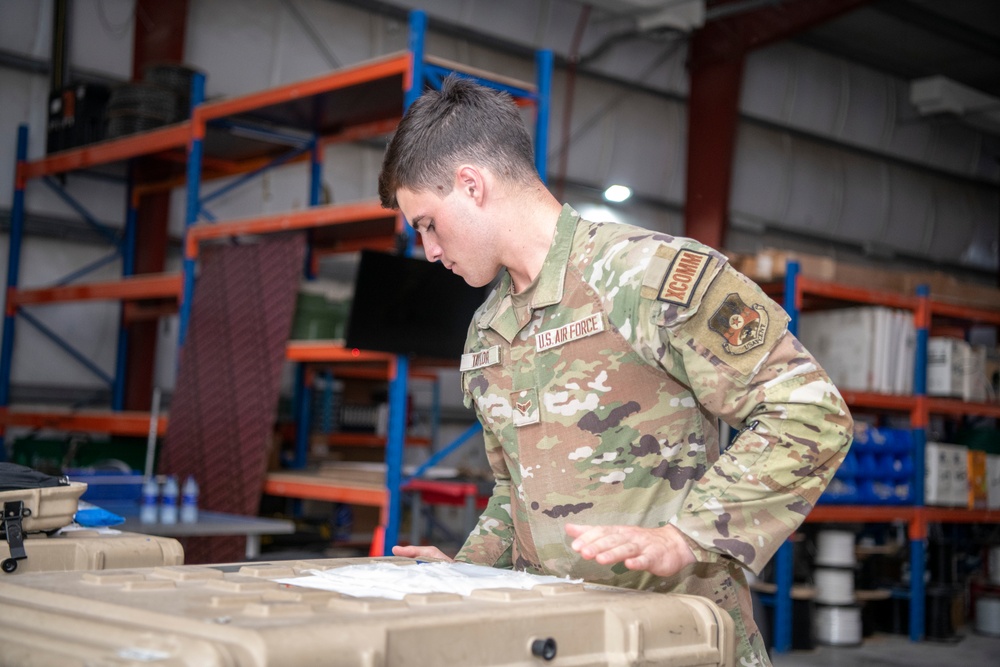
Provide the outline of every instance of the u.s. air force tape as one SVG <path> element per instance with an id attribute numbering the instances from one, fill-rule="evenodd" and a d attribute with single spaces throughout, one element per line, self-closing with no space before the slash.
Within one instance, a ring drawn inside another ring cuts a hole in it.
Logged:
<path id="1" fill-rule="evenodd" d="M 575 340 L 599 333 L 604 330 L 604 324 L 602 314 L 598 312 L 586 317 L 554 329 L 548 329 L 535 335 L 535 349 L 540 352 L 565 344 Z"/>

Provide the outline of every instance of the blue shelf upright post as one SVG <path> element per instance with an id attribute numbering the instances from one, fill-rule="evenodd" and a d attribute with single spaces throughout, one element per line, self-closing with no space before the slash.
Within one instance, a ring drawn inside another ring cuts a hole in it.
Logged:
<path id="1" fill-rule="evenodd" d="M 387 430 L 386 459 L 386 484 L 388 492 L 388 503 L 385 529 L 383 537 L 383 547 L 385 555 L 391 555 L 392 547 L 398 543 L 400 516 L 402 508 L 402 462 L 405 443 L 408 398 L 409 357 L 397 354 L 393 363 L 394 367 L 389 386 L 389 418 Z M 412 60 L 411 67 L 410 87 L 404 92 L 404 113 L 422 92 L 424 85 L 424 48 L 427 19 L 425 12 L 414 10 L 409 14 L 409 48 Z M 405 223 L 404 230 L 407 235 L 406 255 L 411 255 L 415 242 L 415 233 L 409 225 Z"/>
<path id="2" fill-rule="evenodd" d="M 18 129 L 16 154 L 15 183 L 10 218 L 7 282 L 5 294 L 10 295 L 12 289 L 17 288 L 19 277 L 19 266 L 23 234 L 25 207 L 24 196 L 25 184 L 22 174 L 23 167 L 27 160 L 28 138 L 28 125 L 22 124 Z M 9 303 L 5 303 L 2 345 L 0 345 L 0 408 L 6 408 L 10 402 L 10 392 L 16 309 Z M 0 462 L 7 459 L 4 438 L 5 432 L 0 426 Z"/>
<path id="3" fill-rule="evenodd" d="M 192 133 L 188 148 L 186 205 L 185 220 L 185 238 L 189 228 L 197 222 L 200 209 L 200 191 L 202 172 L 203 145 L 207 124 L 198 112 L 198 107 L 204 99 L 205 89 L 205 76 L 201 73 L 195 73 L 192 79 L 192 109 L 191 113 Z M 187 255 L 185 242 L 185 252 L 183 260 L 183 287 L 179 313 L 178 347 L 182 349 L 185 341 L 190 318 L 194 290 L 196 258 Z"/>
<path id="4" fill-rule="evenodd" d="M 792 608 L 791 590 L 793 583 L 793 543 L 787 539 L 777 550 L 774 570 L 777 588 L 774 601 L 774 609 L 773 650 L 777 653 L 785 653 L 791 649 Z M 784 292 L 784 307 L 790 318 L 787 330 L 794 335 L 798 335 L 800 313 L 798 284 L 799 266 L 798 262 L 787 262 Z"/>
<path id="5" fill-rule="evenodd" d="M 127 194 L 127 202 L 124 235 L 121 243 L 122 273 L 123 279 L 134 275 L 138 210 L 131 174 L 130 172 Z M 119 411 L 124 410 L 125 398 L 125 385 L 128 344 L 128 332 L 125 319 L 125 303 L 122 305 L 116 355 L 115 373 L 112 394 L 112 410 Z"/>
<path id="6" fill-rule="evenodd" d="M 312 420 L 312 390 L 307 365 L 299 361 L 295 368 L 295 397 L 293 402 L 296 427 L 294 457 L 290 467 L 297 469 L 305 468 L 307 464 L 309 445 L 309 437 Z M 322 150 L 318 137 L 313 137 L 310 146 L 310 164 L 309 207 L 320 205 L 322 192 Z M 304 274 L 308 280 L 314 278 L 313 263 L 313 249 L 311 243 L 307 248 L 305 260 Z"/>
<path id="7" fill-rule="evenodd" d="M 548 133 L 550 113 L 550 98 L 554 58 L 552 50 L 539 50 L 536 55 L 536 78 L 537 82 L 536 95 L 535 150 L 535 162 L 536 168 L 543 183 L 547 182 Z"/>
<path id="8" fill-rule="evenodd" d="M 917 289 L 918 302 L 914 375 L 914 394 L 917 398 L 918 410 L 913 427 L 913 457 L 915 474 L 913 481 L 913 502 L 915 507 L 923 507 L 925 502 L 924 480 L 927 416 L 926 407 L 927 351 L 930 325 L 929 290 L 928 285 L 919 285 Z M 915 535 L 911 524 L 910 547 L 910 597 L 909 616 L 910 640 L 922 642 L 925 632 L 925 592 L 924 575 L 926 564 L 926 524 L 921 521 Z"/>

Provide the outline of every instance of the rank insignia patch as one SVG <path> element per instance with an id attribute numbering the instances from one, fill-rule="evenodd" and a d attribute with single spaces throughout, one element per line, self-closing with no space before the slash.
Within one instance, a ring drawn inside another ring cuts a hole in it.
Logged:
<path id="1" fill-rule="evenodd" d="M 510 399 L 512 408 L 512 415 L 514 426 L 519 427 L 527 425 L 539 423 L 540 419 L 540 414 L 537 397 L 537 390 L 534 388 L 526 390 L 511 392 Z"/>
<path id="2" fill-rule="evenodd" d="M 726 352 L 735 355 L 743 354 L 764 343 L 768 326 L 768 314 L 764 307 L 759 304 L 748 306 L 737 293 L 730 293 L 724 300 L 721 305 L 708 321 L 708 327 L 725 339 L 723 346 Z"/>

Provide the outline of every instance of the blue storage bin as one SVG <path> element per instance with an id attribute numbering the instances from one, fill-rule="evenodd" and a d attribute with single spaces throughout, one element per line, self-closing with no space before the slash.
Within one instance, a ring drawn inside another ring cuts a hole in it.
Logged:
<path id="1" fill-rule="evenodd" d="M 88 487 L 80 499 L 96 504 L 103 500 L 133 500 L 137 502 L 140 498 L 143 481 L 143 475 L 131 471 L 125 472 L 116 470 L 96 471 L 91 469 L 65 470 L 68 478 L 72 481 L 88 483 Z"/>
<path id="2" fill-rule="evenodd" d="M 905 429 L 882 429 L 861 423 L 856 425 L 854 442 L 827 489 L 818 501 L 824 504 L 850 504 L 895 505 L 912 503 L 913 466 L 912 451 L 912 431 Z"/>

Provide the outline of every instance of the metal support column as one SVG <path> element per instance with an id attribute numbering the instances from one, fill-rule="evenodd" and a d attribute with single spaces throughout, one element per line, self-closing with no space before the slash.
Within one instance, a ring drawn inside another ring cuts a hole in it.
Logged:
<path id="1" fill-rule="evenodd" d="M 112 399 L 112 410 L 120 411 L 125 409 L 126 386 L 129 342 L 129 332 L 126 309 L 127 304 L 123 302 L 121 308 Z M 129 178 L 124 236 L 120 247 L 122 260 L 122 277 L 128 277 L 135 274 L 135 257 L 137 233 L 138 205 L 134 191 L 132 178 Z"/>
<path id="2" fill-rule="evenodd" d="M 386 509 L 385 531 L 383 537 L 383 551 L 390 556 L 392 547 L 398 543 L 401 507 L 402 461 L 406 434 L 409 358 L 403 355 L 397 355 L 393 363 L 393 370 L 389 386 L 389 417 L 386 450 L 386 482 L 388 493 L 388 505 Z M 404 113 L 424 90 L 424 47 L 427 18 L 424 12 L 416 10 L 409 14 L 409 44 L 412 60 L 409 87 L 404 93 Z M 408 223 L 403 229 L 407 235 L 406 255 L 411 255 L 415 242 L 415 233 Z"/>
<path id="3" fill-rule="evenodd" d="M 206 123 L 199 111 L 198 106 L 193 107 L 191 117 L 192 133 L 188 148 L 187 175 L 187 192 L 185 220 L 185 242 L 183 246 L 187 248 L 186 236 L 189 228 L 197 222 L 200 206 L 200 191 L 202 171 L 203 145 L 206 129 Z M 183 263 L 183 291 L 179 311 L 179 325 L 178 346 L 182 349 L 185 342 L 191 311 L 194 288 L 196 259 L 185 252 Z M 205 79 L 204 74 L 196 73 L 192 81 L 192 105 L 198 105 L 204 99 Z"/>
<path id="4" fill-rule="evenodd" d="M 543 183 L 547 182 L 548 131 L 550 114 L 550 100 L 554 57 L 552 50 L 542 50 L 536 53 L 536 76 L 537 86 L 535 136 L 535 162 L 536 168 Z"/>
<path id="5" fill-rule="evenodd" d="M 794 545 L 787 539 L 779 548 L 775 558 L 775 581 L 777 588 L 774 598 L 774 610 L 772 636 L 772 646 L 775 653 L 783 653 L 791 650 L 792 606 L 793 567 Z M 794 335 L 798 336 L 800 309 L 800 292 L 798 286 L 798 277 L 800 268 L 798 262 L 787 262 L 784 291 L 784 307 L 789 316 L 788 331 Z"/>
<path id="6" fill-rule="evenodd" d="M 723 247 L 727 225 L 733 158 L 738 119 L 738 105 L 744 58 L 750 51 L 791 36 L 867 3 L 872 0 L 812 0 L 808 2 L 760 3 L 756 2 L 716 4 L 709 8 L 705 25 L 693 33 L 689 48 L 690 90 L 688 106 L 687 172 L 685 210 L 685 234 L 716 248 Z"/>
<path id="7" fill-rule="evenodd" d="M 917 409 L 912 419 L 914 475 L 913 484 L 913 502 L 915 507 L 922 508 L 925 502 L 924 474 L 925 464 L 926 429 L 928 425 L 926 374 L 927 376 L 927 351 L 930 323 L 930 289 L 926 284 L 917 287 L 918 307 L 916 318 L 916 343 L 914 373 L 914 394 L 917 399 Z M 909 616 L 910 640 L 922 641 L 925 634 L 925 594 L 924 573 L 926 565 L 927 526 L 922 516 L 910 528 L 910 595 Z"/>
<path id="8" fill-rule="evenodd" d="M 10 301 L 13 290 L 17 288 L 19 277 L 19 267 L 25 215 L 24 191 L 25 187 L 22 171 L 27 158 L 28 138 L 28 126 L 23 124 L 18 127 L 15 174 L 15 183 L 10 218 L 7 282 L 5 293 L 5 307 L 2 344 L 0 344 L 0 408 L 6 408 L 10 402 L 10 390 L 15 327 L 16 308 Z M 4 445 L 4 429 L 0 425 L 0 461 L 6 460 L 6 451 Z"/>

